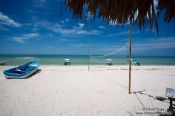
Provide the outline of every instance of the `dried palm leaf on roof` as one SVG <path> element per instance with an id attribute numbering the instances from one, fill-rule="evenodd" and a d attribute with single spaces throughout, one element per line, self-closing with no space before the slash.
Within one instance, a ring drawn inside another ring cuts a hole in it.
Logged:
<path id="1" fill-rule="evenodd" d="M 158 30 L 158 24 L 155 11 L 154 4 L 154 0 L 66 0 L 66 4 L 68 8 L 72 11 L 73 11 L 73 15 L 76 17 L 82 18 L 83 13 L 83 9 L 86 5 L 87 9 L 87 12 L 91 12 L 89 13 L 93 14 L 94 18 L 97 16 L 107 21 L 111 21 L 116 23 L 119 24 L 123 24 L 127 23 L 130 19 L 138 24 L 141 30 L 148 22 L 150 25 L 151 30 L 153 26 L 154 23 L 156 27 L 157 32 Z M 133 19 L 136 17 L 136 20 Z"/>
<path id="2" fill-rule="evenodd" d="M 164 14 L 164 18 L 165 22 L 170 23 L 170 22 L 174 22 L 175 18 L 175 0 L 159 0 L 158 5 L 158 14 L 161 12 L 166 12 Z"/>

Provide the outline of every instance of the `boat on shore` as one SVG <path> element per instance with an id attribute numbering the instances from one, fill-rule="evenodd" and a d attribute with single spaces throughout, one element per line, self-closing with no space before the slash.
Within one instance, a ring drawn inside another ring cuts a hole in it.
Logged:
<path id="1" fill-rule="evenodd" d="M 31 75 L 37 71 L 40 65 L 40 63 L 36 61 L 31 61 L 29 62 L 28 62 L 24 64 L 17 67 L 16 67 L 6 70 L 3 72 L 6 78 L 9 79 L 13 79 L 11 78 L 16 79 L 21 79 L 29 77 Z"/>

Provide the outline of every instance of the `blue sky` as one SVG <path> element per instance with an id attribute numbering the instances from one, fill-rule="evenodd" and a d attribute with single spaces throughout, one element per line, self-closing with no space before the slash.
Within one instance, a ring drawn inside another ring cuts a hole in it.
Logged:
<path id="1" fill-rule="evenodd" d="M 128 39 L 128 24 L 125 24 L 122 28 L 120 25 L 116 25 L 111 22 L 106 22 L 99 19 L 93 20 L 90 15 L 85 23 L 85 20 L 76 19 L 72 16 L 71 12 L 65 8 L 63 0 L 30 0 L 26 1 L 16 0 L 1 0 L 0 3 L 0 54 L 87 54 L 88 49 L 88 45 L 90 45 L 90 50 L 91 54 L 107 54 L 119 49 L 120 48 L 127 45 Z M 159 37 L 154 28 L 151 33 L 148 25 L 141 31 L 136 24 L 133 28 L 133 55 L 160 56 L 175 56 L 175 23 L 166 24 L 159 18 Z M 128 49 L 127 46 L 125 52 Z"/>

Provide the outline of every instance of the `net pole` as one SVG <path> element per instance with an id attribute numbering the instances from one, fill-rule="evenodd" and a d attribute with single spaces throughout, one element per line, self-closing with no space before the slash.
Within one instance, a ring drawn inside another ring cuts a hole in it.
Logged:
<path id="1" fill-rule="evenodd" d="M 90 64 L 90 39 L 89 37 L 88 46 L 88 71 L 90 70 L 90 66 L 89 68 Z"/>
<path id="2" fill-rule="evenodd" d="M 90 69 L 90 36 L 88 36 L 88 72 Z M 86 22 L 87 28 L 89 32 L 91 30 L 89 29 L 88 28 L 88 22 Z M 86 17 L 86 19 L 87 19 L 87 18 Z"/>
<path id="3" fill-rule="evenodd" d="M 128 87 L 128 93 L 131 94 L 131 65 L 132 51 L 132 20 L 130 16 L 130 20 L 129 31 L 129 56 L 128 60 L 129 64 L 129 87 L 128 85 L 129 89 Z"/>

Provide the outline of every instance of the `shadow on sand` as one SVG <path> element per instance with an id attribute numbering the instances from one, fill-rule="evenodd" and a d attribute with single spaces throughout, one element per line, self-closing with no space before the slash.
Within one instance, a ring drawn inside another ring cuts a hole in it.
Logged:
<path id="1" fill-rule="evenodd" d="M 8 78 L 11 79 L 27 79 L 32 77 L 37 74 L 41 72 L 41 69 L 38 69 L 37 71 L 30 75 L 24 78 Z"/>
<path id="2" fill-rule="evenodd" d="M 154 96 L 143 92 L 147 90 L 142 90 L 140 91 L 132 92 L 132 94 L 134 94 L 144 109 L 145 107 L 143 103 L 139 97 L 138 94 L 148 96 L 148 97 L 153 99 L 156 100 L 160 101 L 161 102 L 170 103 L 168 100 L 168 98 L 160 96 Z M 175 116 L 175 111 L 170 111 L 167 109 L 168 110 L 164 112 L 159 114 L 158 116 Z"/>

